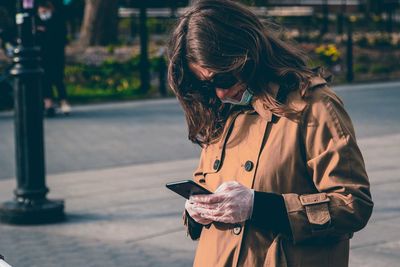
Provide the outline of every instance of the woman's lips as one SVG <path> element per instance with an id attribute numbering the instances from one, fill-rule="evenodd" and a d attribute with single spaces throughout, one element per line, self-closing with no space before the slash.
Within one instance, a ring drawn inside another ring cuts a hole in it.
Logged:
<path id="1" fill-rule="evenodd" d="M 217 96 L 221 99 L 233 99 L 239 101 L 241 100 L 242 96 L 246 89 L 246 87 L 238 89 L 235 85 L 235 87 L 227 89 L 223 89 L 219 88 L 216 89 Z M 229 94 L 233 92 L 237 92 L 232 95 Z"/>

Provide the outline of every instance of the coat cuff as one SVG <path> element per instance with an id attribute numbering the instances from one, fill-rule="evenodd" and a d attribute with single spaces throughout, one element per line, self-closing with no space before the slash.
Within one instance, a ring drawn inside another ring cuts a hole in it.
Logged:
<path id="1" fill-rule="evenodd" d="M 304 195 L 290 194 L 283 194 L 283 198 L 285 203 L 286 208 L 294 243 L 298 243 L 304 240 L 314 237 L 322 237 L 329 234 L 332 230 L 331 223 L 331 216 L 328 205 L 330 200 L 326 193 L 317 193 L 315 194 Z"/>
<path id="2" fill-rule="evenodd" d="M 266 192 L 260 192 L 254 191 L 254 200 L 253 211 L 252 216 L 250 220 L 255 226 L 271 231 L 271 230 L 277 233 L 281 233 L 288 236 L 291 236 L 291 231 L 288 216 L 286 210 L 285 203 L 282 195 Z"/>

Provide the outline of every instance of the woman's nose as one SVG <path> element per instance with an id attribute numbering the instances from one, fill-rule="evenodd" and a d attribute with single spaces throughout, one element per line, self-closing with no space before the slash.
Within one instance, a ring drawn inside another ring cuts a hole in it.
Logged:
<path id="1" fill-rule="evenodd" d="M 216 88 L 216 94 L 218 98 L 222 99 L 227 98 L 225 97 L 229 95 L 229 89 L 226 89 Z"/>

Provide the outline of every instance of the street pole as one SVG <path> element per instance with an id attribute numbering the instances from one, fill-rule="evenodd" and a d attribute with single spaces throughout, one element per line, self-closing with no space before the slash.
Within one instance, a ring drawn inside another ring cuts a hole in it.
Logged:
<path id="1" fill-rule="evenodd" d="M 14 78 L 14 99 L 16 159 L 16 167 L 17 187 L 14 191 L 15 199 L 0 204 L 0 221 L 5 223 L 16 224 L 35 224 L 56 222 L 64 219 L 64 203 L 62 200 L 52 201 L 47 199 L 46 195 L 49 191 L 45 183 L 45 165 L 44 148 L 43 125 L 43 110 L 41 86 L 41 80 L 43 72 L 39 65 L 40 55 L 40 49 L 35 46 L 35 11 L 34 0 L 17 0 L 17 7 L 16 22 L 18 34 L 17 45 L 14 50 L 13 63 L 13 67 L 9 72 Z"/>
<path id="2" fill-rule="evenodd" d="M 141 90 L 142 93 L 145 94 L 149 91 L 150 87 L 150 74 L 149 67 L 150 67 L 148 55 L 148 40 L 147 17 L 147 10 L 143 3 L 141 4 L 144 5 L 140 7 L 140 62 L 139 64 L 140 68 Z"/>
<path id="3" fill-rule="evenodd" d="M 345 4 L 346 4 L 344 0 L 341 1 L 340 9 L 339 13 L 337 15 L 337 33 L 341 35 L 342 33 L 343 35 L 344 21 L 344 15 L 346 11 L 346 9 Z"/>
<path id="4" fill-rule="evenodd" d="M 323 22 L 321 31 L 320 35 L 323 36 L 327 33 L 328 33 L 329 29 L 329 11 L 328 0 L 324 0 L 323 3 L 322 7 L 323 11 Z"/>

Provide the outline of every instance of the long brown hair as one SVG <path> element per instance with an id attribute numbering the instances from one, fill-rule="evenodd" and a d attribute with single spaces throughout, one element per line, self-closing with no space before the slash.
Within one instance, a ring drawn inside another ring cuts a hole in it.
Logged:
<path id="1" fill-rule="evenodd" d="M 240 4 L 227 0 L 199 0 L 180 18 L 169 40 L 168 51 L 169 64 L 168 69 L 168 80 L 171 87 L 184 109 L 189 132 L 188 137 L 191 141 L 202 146 L 218 140 L 230 111 L 230 104 L 224 104 L 219 100 L 214 91 L 212 92 L 193 87 L 191 81 L 194 75 L 188 67 L 188 63 L 194 63 L 215 73 L 228 72 L 233 72 L 239 75 L 241 81 L 247 84 L 254 92 L 256 96 L 260 96 L 264 99 L 265 107 L 278 116 L 287 116 L 297 112 L 277 100 L 272 95 L 267 83 L 272 82 L 280 84 L 280 95 L 284 98 L 291 91 L 300 89 L 308 86 L 307 81 L 314 74 L 306 65 L 307 58 L 301 51 L 279 39 L 274 32 L 263 25 L 253 13 Z"/>

